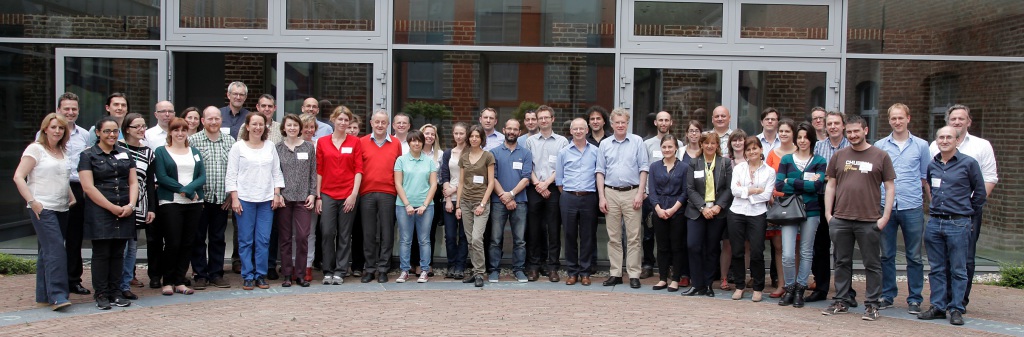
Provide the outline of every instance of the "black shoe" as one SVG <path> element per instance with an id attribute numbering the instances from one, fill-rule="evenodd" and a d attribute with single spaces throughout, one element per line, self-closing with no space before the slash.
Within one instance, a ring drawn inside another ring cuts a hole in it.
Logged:
<path id="1" fill-rule="evenodd" d="M 104 296 L 96 299 L 96 304 L 98 309 L 103 310 L 110 310 L 111 308 L 111 304 L 109 300 L 109 299 Z"/>
<path id="2" fill-rule="evenodd" d="M 810 295 L 805 298 L 805 302 L 813 302 L 822 301 L 827 299 L 827 293 L 822 291 L 814 290 Z"/>
<path id="3" fill-rule="evenodd" d="M 352 271 L 351 276 L 357 277 L 361 277 L 362 275 L 362 271 L 357 269 Z"/>
<path id="4" fill-rule="evenodd" d="M 659 291 L 668 288 L 668 285 L 667 280 L 660 280 L 663 282 L 667 282 L 663 285 L 654 285 L 652 288 L 652 290 Z"/>
<path id="5" fill-rule="evenodd" d="M 613 286 L 618 284 L 622 284 L 623 282 L 621 277 L 617 277 L 611 276 L 602 283 L 603 286 Z"/>
<path id="6" fill-rule="evenodd" d="M 277 271 L 275 270 L 276 268 L 271 267 L 269 270 L 267 275 L 266 278 L 270 280 L 276 280 L 280 277 Z"/>
<path id="7" fill-rule="evenodd" d="M 707 286 L 706 291 L 704 295 L 708 297 L 715 297 L 715 293 L 712 287 L 711 286 Z"/>
<path id="8" fill-rule="evenodd" d="M 918 314 L 917 318 L 922 320 L 945 319 L 947 314 L 942 310 L 936 308 L 933 306 L 926 311 L 922 312 Z"/>
<path id="9" fill-rule="evenodd" d="M 807 287 L 797 284 L 793 291 L 794 293 L 792 305 L 795 308 L 800 308 L 804 307 L 805 303 L 804 293 Z"/>
<path id="10" fill-rule="evenodd" d="M 75 283 L 70 286 L 70 292 L 75 294 L 82 295 L 87 295 L 92 294 L 90 290 L 84 287 L 83 287 L 81 283 Z"/>
<path id="11" fill-rule="evenodd" d="M 294 284 L 298 285 L 301 287 L 309 287 L 310 285 L 310 283 L 309 282 L 304 280 L 302 277 L 299 277 L 294 279 Z"/>
<path id="12" fill-rule="evenodd" d="M 949 318 L 950 324 L 955 325 L 964 325 L 964 321 L 962 315 L 962 313 L 958 310 L 953 309 L 955 310 L 951 310 L 949 314 Z"/>
<path id="13" fill-rule="evenodd" d="M 152 289 L 158 289 L 162 287 L 161 283 L 159 279 L 151 279 L 149 282 L 149 287 Z"/>
<path id="14" fill-rule="evenodd" d="M 387 283 L 388 281 L 388 277 L 386 272 L 378 272 L 377 278 L 377 282 L 380 283 Z"/>
<path id="15" fill-rule="evenodd" d="M 685 291 L 680 294 L 683 296 L 691 296 L 704 295 L 706 291 L 706 289 L 702 287 L 701 288 L 695 287 L 690 287 Z"/>
<path id="16" fill-rule="evenodd" d="M 466 278 L 464 272 L 462 271 L 457 271 L 453 273 L 453 277 L 452 278 L 456 280 L 462 280 Z"/>
<path id="17" fill-rule="evenodd" d="M 122 291 L 121 293 L 122 297 L 123 297 L 130 300 L 137 300 L 139 297 L 135 294 L 133 293 L 129 290 L 125 291 Z"/>
<path id="18" fill-rule="evenodd" d="M 471 277 L 466 277 L 462 279 L 462 283 L 474 283 L 475 281 L 475 277 L 473 276 L 469 276 Z"/>
<path id="19" fill-rule="evenodd" d="M 784 287 L 786 292 L 780 297 L 778 304 L 780 306 L 787 306 L 792 305 L 794 301 L 795 293 L 794 295 L 795 286 Z"/>
<path id="20" fill-rule="evenodd" d="M 362 283 L 368 283 L 375 279 L 376 277 L 375 273 L 373 272 L 365 272 L 361 278 L 360 281 Z"/>
<path id="21" fill-rule="evenodd" d="M 849 307 L 854 308 L 858 307 L 859 305 L 858 301 L 851 295 L 852 296 L 845 300 L 846 303 Z"/>
<path id="22" fill-rule="evenodd" d="M 483 287 L 485 282 L 484 283 L 484 279 L 482 275 L 477 275 L 473 277 L 474 282 L 473 282 L 475 287 Z"/>
<path id="23" fill-rule="evenodd" d="M 114 298 L 110 303 L 118 307 L 126 307 L 130 306 L 132 302 L 129 300 L 125 298 L 121 297 Z"/>
<path id="24" fill-rule="evenodd" d="M 232 262 L 232 271 L 236 274 L 241 274 L 241 262 L 240 260 L 236 260 Z"/>
<path id="25" fill-rule="evenodd" d="M 630 278 L 630 287 L 634 289 L 637 289 L 641 287 L 640 279 L 638 278 Z"/>
<path id="26" fill-rule="evenodd" d="M 645 279 L 653 276 L 653 267 L 649 266 L 644 266 L 643 268 L 642 266 L 642 271 L 639 277 L 641 279 Z"/>
<path id="27" fill-rule="evenodd" d="M 260 276 L 255 280 L 255 284 L 258 288 L 263 289 L 267 289 L 270 287 L 265 277 Z"/>

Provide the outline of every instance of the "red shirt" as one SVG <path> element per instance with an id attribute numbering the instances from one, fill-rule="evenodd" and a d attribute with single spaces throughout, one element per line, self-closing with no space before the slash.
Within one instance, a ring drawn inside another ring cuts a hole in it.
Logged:
<path id="1" fill-rule="evenodd" d="M 385 141 L 383 146 L 378 146 L 372 137 L 372 133 L 361 138 L 360 141 L 362 148 L 363 162 L 363 166 L 367 172 L 372 172 L 372 174 L 364 175 L 361 183 L 360 196 L 370 193 L 385 193 L 393 195 L 398 195 L 395 187 L 394 172 L 395 162 L 402 154 L 402 149 L 400 141 L 394 136 L 387 136 L 390 142 Z"/>
<path id="2" fill-rule="evenodd" d="M 351 196 L 355 175 L 364 173 L 362 157 L 363 153 L 359 139 L 354 136 L 346 136 L 340 147 L 334 147 L 331 134 L 317 139 L 316 164 L 317 174 L 322 177 L 321 186 L 321 193 L 325 194 L 336 200 L 341 200 Z"/>

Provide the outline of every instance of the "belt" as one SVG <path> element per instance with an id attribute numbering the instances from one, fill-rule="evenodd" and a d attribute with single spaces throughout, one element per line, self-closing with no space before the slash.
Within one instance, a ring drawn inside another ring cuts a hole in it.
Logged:
<path id="1" fill-rule="evenodd" d="M 586 196 L 592 194 L 596 192 L 584 191 L 564 191 L 562 192 L 578 196 Z"/>
<path id="2" fill-rule="evenodd" d="M 959 215 L 950 215 L 934 214 L 930 214 L 930 217 L 932 217 L 945 220 L 956 220 L 965 218 L 969 218 L 969 216 Z"/>
<path id="3" fill-rule="evenodd" d="M 616 191 L 629 191 L 635 189 L 639 187 L 639 185 L 634 185 L 623 187 L 617 187 L 613 186 L 605 185 L 606 188 L 608 188 L 612 189 Z"/>

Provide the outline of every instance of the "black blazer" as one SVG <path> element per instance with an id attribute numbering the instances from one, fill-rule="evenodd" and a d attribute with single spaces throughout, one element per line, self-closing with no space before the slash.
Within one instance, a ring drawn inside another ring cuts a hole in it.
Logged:
<path id="1" fill-rule="evenodd" d="M 713 204 L 720 206 L 723 211 L 718 215 L 723 216 L 731 204 L 733 197 L 730 186 L 731 182 L 732 169 L 731 160 L 720 156 L 716 156 L 713 175 L 715 179 L 716 199 Z M 684 216 L 690 219 L 696 219 L 702 216 L 700 210 L 705 204 L 704 197 L 705 193 L 705 175 L 695 178 L 693 173 L 687 175 L 687 186 L 688 200 L 685 211 Z M 706 162 L 702 154 L 696 158 L 690 160 L 691 172 L 699 172 L 705 170 L 706 166 Z"/>

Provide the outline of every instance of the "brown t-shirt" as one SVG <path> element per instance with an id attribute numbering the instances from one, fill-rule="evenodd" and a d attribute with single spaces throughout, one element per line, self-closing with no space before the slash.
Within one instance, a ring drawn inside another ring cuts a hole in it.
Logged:
<path id="1" fill-rule="evenodd" d="M 891 159 L 885 151 L 872 146 L 863 151 L 856 151 L 851 147 L 844 148 L 836 152 L 829 161 L 826 174 L 829 179 L 835 179 L 836 183 L 833 216 L 844 220 L 863 221 L 875 221 L 881 217 L 881 193 L 879 187 L 884 181 L 893 181 L 896 176 Z"/>
<path id="2" fill-rule="evenodd" d="M 470 151 L 467 149 L 461 154 L 460 159 L 459 166 L 463 171 L 460 184 L 463 186 L 462 201 L 477 204 L 483 199 L 489 181 L 495 177 L 488 175 L 488 166 L 496 164 L 492 153 L 488 151 L 484 151 L 480 158 L 473 164 L 470 159 Z"/>

